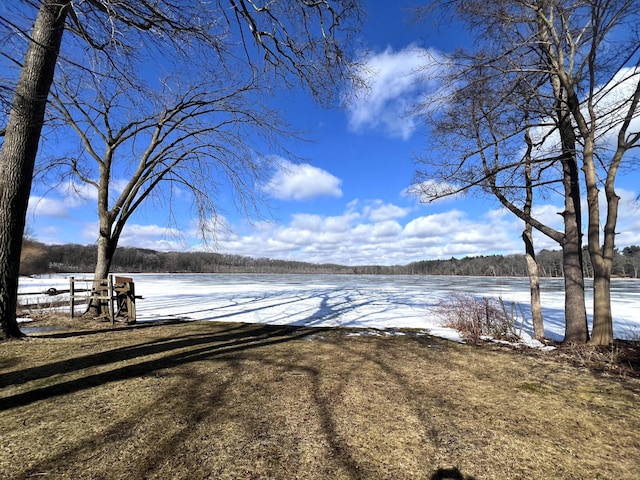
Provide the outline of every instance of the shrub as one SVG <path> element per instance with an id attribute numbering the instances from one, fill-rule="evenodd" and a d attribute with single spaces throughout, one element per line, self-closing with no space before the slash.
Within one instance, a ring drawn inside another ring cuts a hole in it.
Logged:
<path id="1" fill-rule="evenodd" d="M 436 310 L 443 319 L 445 325 L 458 330 L 464 337 L 473 342 L 477 342 L 484 336 L 489 336 L 500 340 L 515 341 L 520 337 L 516 324 L 517 315 L 516 310 L 516 305 L 512 303 L 509 310 L 501 298 L 479 298 L 472 295 L 453 293 L 438 303 Z"/>

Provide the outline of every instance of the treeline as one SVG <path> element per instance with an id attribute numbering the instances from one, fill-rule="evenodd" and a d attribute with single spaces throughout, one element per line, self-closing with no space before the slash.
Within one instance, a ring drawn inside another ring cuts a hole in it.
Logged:
<path id="1" fill-rule="evenodd" d="M 118 247 L 114 255 L 111 271 L 115 273 L 121 272 L 136 273 L 392 273 L 379 271 L 380 267 L 359 267 L 350 267 L 332 264 L 318 264 L 262 258 L 254 258 L 245 256 L 205 252 L 160 252 L 148 249 L 124 247 Z M 66 244 L 62 245 L 46 245 L 26 239 L 23 248 L 21 263 L 21 275 L 63 272 L 67 273 L 94 272 L 98 247 L 91 245 Z"/>
<path id="2" fill-rule="evenodd" d="M 428 260 L 411 263 L 405 267 L 408 274 L 435 275 L 486 276 L 527 276 L 525 259 L 523 255 L 493 255 L 487 256 L 466 257 L 461 259 L 454 258 L 443 260 Z M 615 250 L 613 262 L 613 276 L 639 278 L 640 272 L 640 246 L 625 247 L 622 251 Z M 541 277 L 561 277 L 563 274 L 562 251 L 542 250 L 536 255 Z M 583 264 L 585 277 L 593 277 L 593 270 L 588 249 L 583 247 Z"/>
<path id="3" fill-rule="evenodd" d="M 527 275 L 524 255 L 495 255 L 420 261 L 400 266 L 380 266 L 376 265 L 348 266 L 333 264 L 318 264 L 206 252 L 160 252 L 148 249 L 121 247 L 116 250 L 112 267 L 112 272 L 147 273 L 269 273 L 384 274 L 481 276 L 510 276 L 519 277 Z M 75 244 L 57 245 L 46 245 L 25 239 L 21 260 L 21 275 L 47 273 L 85 273 L 94 271 L 98 247 L 91 245 L 84 246 Z M 640 276 L 640 246 L 631 246 L 615 253 L 613 275 L 636 278 Z M 537 255 L 541 277 L 562 277 L 562 251 L 541 250 Z M 584 253 L 585 276 L 591 276 L 593 272 L 586 247 Z"/>

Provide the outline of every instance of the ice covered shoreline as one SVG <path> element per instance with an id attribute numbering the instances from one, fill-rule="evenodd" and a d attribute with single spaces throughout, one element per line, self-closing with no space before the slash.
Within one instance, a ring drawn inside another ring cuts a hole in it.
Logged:
<path id="1" fill-rule="evenodd" d="M 138 321 L 180 318 L 194 320 L 226 321 L 282 325 L 331 326 L 384 329 L 409 328 L 427 330 L 432 334 L 458 340 L 458 332 L 442 327 L 434 311 L 435 305 L 450 292 L 467 293 L 483 297 L 500 297 L 507 302 L 516 302 L 521 306 L 527 320 L 530 315 L 528 280 L 524 278 L 496 277 L 402 276 L 368 275 L 327 275 L 213 274 L 132 274 L 136 287 L 136 293 L 145 297 L 137 302 Z M 614 315 L 614 331 L 616 338 L 640 337 L 640 280 L 614 279 L 612 283 L 612 307 Z M 547 336 L 551 339 L 560 340 L 563 335 L 563 279 L 545 279 L 541 282 L 543 311 Z M 43 292 L 50 288 L 68 289 L 70 273 L 20 278 L 21 292 Z M 530 323 L 525 321 L 521 328 L 525 334 L 532 334 Z M 591 291 L 587 288 L 587 309 L 591 309 Z M 72 274 L 77 278 L 90 278 L 89 274 Z"/>

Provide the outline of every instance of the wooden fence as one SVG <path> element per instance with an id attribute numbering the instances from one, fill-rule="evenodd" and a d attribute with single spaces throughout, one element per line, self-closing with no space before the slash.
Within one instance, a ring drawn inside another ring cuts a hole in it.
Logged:
<path id="1" fill-rule="evenodd" d="M 70 277 L 70 307 L 71 317 L 74 317 L 75 306 L 79 300 L 93 302 L 98 302 L 98 308 L 101 314 L 108 319 L 114 324 L 116 320 L 131 324 L 136 323 L 136 309 L 135 300 L 142 297 L 136 297 L 135 292 L 135 285 L 132 278 L 109 275 L 107 279 L 81 278 Z M 76 283 L 91 283 L 92 289 L 76 289 Z M 78 292 L 86 292 L 90 292 L 79 295 Z"/>

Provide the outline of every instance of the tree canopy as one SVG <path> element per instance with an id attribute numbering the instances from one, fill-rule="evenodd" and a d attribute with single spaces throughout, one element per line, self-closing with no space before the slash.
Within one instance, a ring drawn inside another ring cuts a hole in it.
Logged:
<path id="1" fill-rule="evenodd" d="M 228 100 L 229 123 L 242 124 L 253 122 L 256 109 L 240 109 L 231 100 L 240 92 L 259 91 L 264 96 L 276 89 L 300 85 L 324 105 L 335 101 L 341 83 L 350 79 L 351 66 L 349 55 L 361 16 L 358 0 L 284 0 L 279 2 L 234 0 L 203 1 L 165 0 L 154 2 L 28 0 L 0 9 L 0 36 L 10 39 L 1 59 L 11 68 L 0 83 L 4 140 L 0 157 L 2 204 L 0 222 L 0 320 L 3 336 L 19 336 L 15 313 L 19 257 L 28 199 L 43 125 L 60 127 L 55 122 L 45 123 L 45 108 L 52 83 L 62 121 L 74 123 L 77 132 L 84 135 L 102 113 L 102 122 L 120 126 L 90 133 L 108 137 L 103 152 L 87 152 L 97 160 L 98 170 L 85 169 L 78 159 L 56 162 L 57 166 L 69 166 L 80 181 L 98 186 L 103 203 L 99 238 L 117 239 L 121 225 L 108 220 L 135 205 L 141 197 L 132 197 L 110 205 L 108 160 L 110 140 L 126 137 L 132 131 L 153 136 L 153 124 L 139 125 L 154 108 L 145 108 L 144 98 L 165 111 L 155 113 L 155 127 L 174 121 L 175 101 L 193 107 L 189 112 Z M 171 150 L 155 168 L 145 170 L 141 178 L 131 177 L 130 191 L 149 191 L 161 171 L 171 172 L 173 181 L 180 177 L 173 156 L 181 154 Z M 183 132 L 173 128 L 163 147 L 170 150 L 172 142 L 186 131 L 201 128 L 187 121 L 189 107 L 181 109 Z M 118 108 L 141 109 L 142 118 L 133 119 L 134 127 Z M 238 148 L 237 142 L 215 144 L 218 153 Z M 91 106 L 90 98 L 101 100 L 102 111 Z M 43 137 L 46 141 L 54 137 L 54 128 Z M 167 104 L 157 102 L 159 90 Z M 115 243 L 106 248 L 112 255 Z M 73 99 L 71 108 L 64 99 Z M 270 124 L 277 132 L 278 122 Z M 113 95 L 119 89 L 124 95 Z M 234 165 L 228 167 L 235 175 Z"/>

